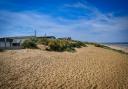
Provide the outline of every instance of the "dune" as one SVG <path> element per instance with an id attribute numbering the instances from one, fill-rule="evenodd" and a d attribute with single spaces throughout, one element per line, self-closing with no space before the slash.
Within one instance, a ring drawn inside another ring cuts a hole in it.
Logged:
<path id="1" fill-rule="evenodd" d="M 0 89 L 128 89 L 128 56 L 127 54 L 123 54 L 115 51 L 97 47 L 91 46 L 87 46 L 89 47 L 85 47 L 77 49 L 76 48 L 77 51 L 73 53 L 69 52 L 53 52 L 45 51 L 37 49 L 30 49 L 12 50 L 8 50 L 4 52 L 0 52 Z"/>

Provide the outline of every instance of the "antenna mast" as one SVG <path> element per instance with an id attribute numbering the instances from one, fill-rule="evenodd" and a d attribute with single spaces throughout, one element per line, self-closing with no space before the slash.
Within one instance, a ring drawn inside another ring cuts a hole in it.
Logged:
<path id="1" fill-rule="evenodd" d="M 46 35 L 47 37 L 46 32 L 44 36 L 46 37 Z"/>
<path id="2" fill-rule="evenodd" d="M 36 30 L 34 30 L 34 35 L 36 38 Z"/>

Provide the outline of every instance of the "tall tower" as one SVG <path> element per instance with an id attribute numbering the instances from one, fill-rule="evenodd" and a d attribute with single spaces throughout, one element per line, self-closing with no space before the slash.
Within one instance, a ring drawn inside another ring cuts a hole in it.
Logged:
<path id="1" fill-rule="evenodd" d="M 36 30 L 34 30 L 34 35 L 36 38 Z"/>
<path id="2" fill-rule="evenodd" d="M 47 36 L 45 32 L 44 36 L 46 37 Z"/>

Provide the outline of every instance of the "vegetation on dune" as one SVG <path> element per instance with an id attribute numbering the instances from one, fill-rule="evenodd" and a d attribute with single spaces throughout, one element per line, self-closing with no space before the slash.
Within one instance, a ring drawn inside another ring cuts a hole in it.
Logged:
<path id="1" fill-rule="evenodd" d="M 32 39 L 27 39 L 29 40 L 25 40 L 22 44 L 22 48 L 37 48 L 36 42 Z"/>
<path id="2" fill-rule="evenodd" d="M 57 51 L 61 52 L 65 51 L 74 52 L 75 50 L 75 48 L 87 47 L 86 46 L 83 42 L 77 41 L 66 40 L 54 39 L 40 38 L 32 38 L 34 39 L 25 40 L 22 45 L 23 48 L 37 48 L 37 44 L 47 45 L 45 46 L 47 46 L 46 50 L 51 51 Z"/>
<path id="3" fill-rule="evenodd" d="M 70 41 L 64 40 L 60 40 L 56 39 L 58 40 L 49 40 L 48 45 L 49 49 L 48 47 L 48 50 L 55 51 L 75 51 L 74 47 L 75 49 L 75 47 L 72 46 Z"/>
<path id="4" fill-rule="evenodd" d="M 128 53 L 121 50 L 113 49 L 111 47 L 111 50 L 117 51 L 117 52 L 125 54 L 128 54 Z"/>
<path id="5" fill-rule="evenodd" d="M 48 45 L 49 41 L 49 39 L 45 38 L 39 38 L 37 42 L 38 44 L 47 45 Z"/>
<path id="6" fill-rule="evenodd" d="M 46 47 L 47 45 L 46 50 L 50 51 L 54 51 L 63 52 L 64 51 L 75 52 L 75 48 L 87 47 L 85 46 L 89 45 L 94 45 L 95 47 L 99 47 L 107 49 L 116 51 L 124 54 L 128 54 L 128 53 L 125 52 L 121 50 L 114 49 L 104 45 L 96 43 L 90 42 L 84 42 L 73 40 L 69 40 L 55 39 L 40 38 L 33 38 L 31 39 L 25 40 L 22 44 L 22 48 L 38 48 L 37 45 L 38 44 L 45 45 Z M 0 53 L 1 52 L 4 50 L 0 49 Z"/>
<path id="7" fill-rule="evenodd" d="M 95 48 L 96 47 L 107 48 L 109 49 L 110 47 L 103 45 L 96 43 L 94 43 Z"/>
<path id="8" fill-rule="evenodd" d="M 128 54 L 128 53 L 125 52 L 121 50 L 115 49 L 112 48 L 101 44 L 95 43 L 90 43 L 92 44 L 96 47 L 99 47 L 111 50 L 121 53 L 126 54 Z"/>
<path id="9" fill-rule="evenodd" d="M 75 48 L 79 48 L 87 46 L 82 42 L 78 41 L 79 42 L 74 42 L 70 40 L 66 40 L 54 39 L 40 39 L 40 41 L 39 39 L 40 43 L 44 44 L 42 45 L 46 45 L 49 47 L 45 50 L 54 51 L 60 51 L 58 52 L 67 51 L 74 52 L 75 50 Z"/>
<path id="10" fill-rule="evenodd" d="M 73 41 L 75 42 L 71 43 L 72 46 L 77 48 L 86 47 L 88 46 L 83 42 L 79 41 Z"/>

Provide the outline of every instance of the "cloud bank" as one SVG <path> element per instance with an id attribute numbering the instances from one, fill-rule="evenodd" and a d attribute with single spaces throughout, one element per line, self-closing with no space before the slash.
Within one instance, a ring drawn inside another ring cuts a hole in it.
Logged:
<path id="1" fill-rule="evenodd" d="M 88 12 L 89 13 L 85 13 L 85 16 L 83 15 L 76 19 L 71 19 L 65 18 L 61 16 L 53 16 L 50 14 L 41 13 L 37 11 L 27 11 L 29 10 L 17 12 L 16 11 L 0 10 L 0 35 L 3 36 L 11 36 L 30 35 L 34 35 L 34 30 L 37 30 L 37 34 L 40 36 L 45 34 L 46 33 L 48 35 L 53 35 L 59 37 L 63 37 L 68 36 L 73 38 L 74 39 L 85 41 L 107 42 L 109 42 L 114 41 L 112 42 L 127 41 L 128 43 L 128 36 L 127 38 L 128 30 L 128 17 L 126 16 L 114 16 L 114 14 L 113 13 L 109 13 L 105 14 L 99 11 L 97 8 L 90 5 L 86 2 L 85 3 L 77 2 L 78 3 L 68 4 L 64 4 L 62 9 L 60 10 L 66 10 L 70 11 L 71 10 L 82 9 L 86 12 Z M 71 13 L 68 14 L 71 15 Z"/>

